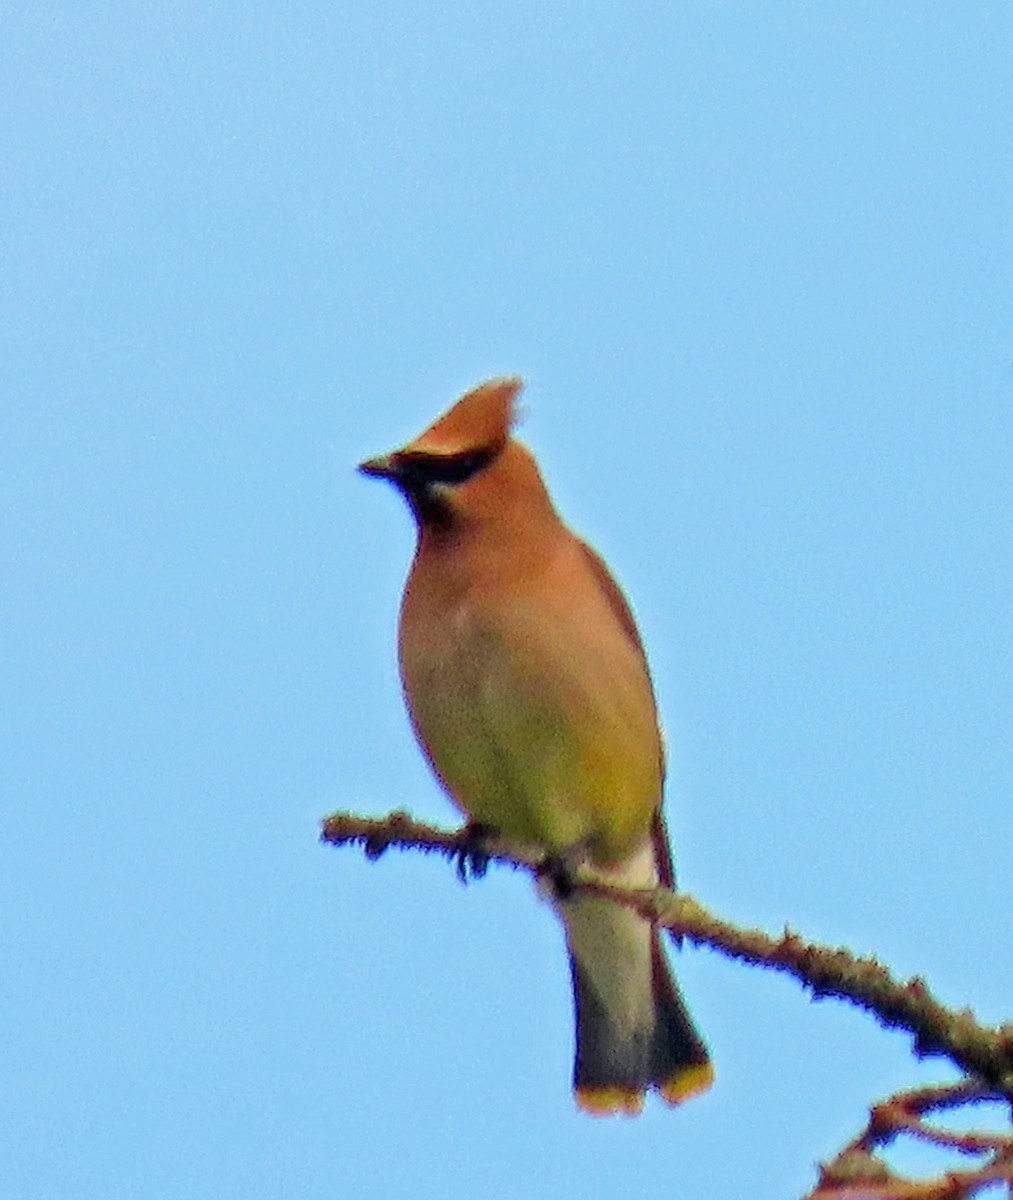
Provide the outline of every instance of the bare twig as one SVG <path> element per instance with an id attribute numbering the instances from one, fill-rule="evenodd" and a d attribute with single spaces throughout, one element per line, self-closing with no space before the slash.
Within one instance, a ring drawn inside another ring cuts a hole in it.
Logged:
<path id="1" fill-rule="evenodd" d="M 929 1113 L 986 1102 L 1002 1101 L 1006 1098 L 978 1082 L 964 1079 L 958 1083 L 901 1092 L 873 1106 L 865 1129 L 837 1155 L 833 1162 L 822 1168 L 819 1184 L 804 1200 L 847 1200 L 860 1196 L 870 1200 L 955 1200 L 973 1195 L 986 1186 L 1001 1181 L 1013 1182 L 1013 1136 L 989 1132 L 959 1133 L 928 1124 L 925 1119 Z M 988 1155 L 986 1161 L 964 1171 L 948 1171 L 933 1179 L 913 1180 L 894 1175 L 874 1151 L 904 1134 L 965 1155 Z"/>
<path id="2" fill-rule="evenodd" d="M 742 928 L 714 916 L 688 895 L 661 888 L 643 890 L 618 888 L 600 881 L 590 869 L 579 868 L 571 873 L 573 886 L 595 892 L 637 909 L 647 918 L 696 944 L 708 946 L 734 958 L 795 976 L 817 999 L 831 996 L 844 999 L 874 1014 L 884 1026 L 904 1029 L 912 1035 L 917 1055 L 946 1054 L 964 1073 L 983 1080 L 989 1088 L 1013 1100 L 1013 1025 L 995 1029 L 979 1024 L 969 1010 L 953 1011 L 939 1003 L 919 976 L 902 983 L 874 958 L 858 956 L 846 949 L 822 946 L 808 941 L 787 928 L 779 938 L 755 929 Z M 391 847 L 441 853 L 454 859 L 478 851 L 481 857 L 537 873 L 546 861 L 537 851 L 513 846 L 486 834 L 478 842 L 469 828 L 448 831 L 415 821 L 401 810 L 383 818 L 372 818 L 337 812 L 323 821 L 321 839 L 334 845 L 359 843 L 373 859 Z"/>
<path id="3" fill-rule="evenodd" d="M 912 1034 L 917 1055 L 946 1054 L 967 1077 L 959 1083 L 900 1092 L 872 1108 L 866 1128 L 821 1170 L 819 1182 L 804 1200 L 963 1200 L 1000 1181 L 1008 1184 L 1013 1197 L 1013 1135 L 981 1132 L 957 1133 L 926 1122 L 927 1114 L 988 1101 L 1013 1102 L 1013 1025 L 991 1028 L 980 1024 L 969 1010 L 951 1010 L 937 1002 L 921 977 L 899 982 L 878 960 L 807 941 L 787 927 L 779 938 L 755 929 L 741 928 L 713 915 L 688 895 L 661 888 L 638 890 L 613 887 L 585 866 L 567 870 L 568 886 L 592 892 L 633 908 L 676 935 L 748 963 L 791 974 L 817 999 L 829 996 L 844 999 L 872 1013 L 884 1026 L 903 1029 Z M 538 875 L 547 869 L 558 871 L 561 865 L 534 847 L 519 847 L 470 827 L 449 831 L 415 821 L 406 813 L 398 810 L 381 819 L 340 812 L 324 819 L 320 839 L 333 845 L 360 844 L 369 858 L 377 858 L 391 847 L 436 853 L 457 860 L 459 872 L 480 874 L 491 860 Z M 915 1180 L 897 1177 L 876 1151 L 900 1136 L 910 1136 L 959 1153 L 987 1157 L 978 1167 L 945 1173 L 933 1179 Z"/>

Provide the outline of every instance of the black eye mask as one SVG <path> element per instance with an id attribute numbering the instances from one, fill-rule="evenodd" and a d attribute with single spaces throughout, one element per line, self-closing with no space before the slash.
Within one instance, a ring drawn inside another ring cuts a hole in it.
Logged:
<path id="1" fill-rule="evenodd" d="M 486 448 L 479 450 L 471 450 L 458 454 L 445 456 L 420 454 L 406 454 L 399 457 L 398 468 L 398 477 L 407 488 L 412 490 L 434 484 L 457 485 L 464 483 L 488 465 L 496 455 L 496 448 Z"/>

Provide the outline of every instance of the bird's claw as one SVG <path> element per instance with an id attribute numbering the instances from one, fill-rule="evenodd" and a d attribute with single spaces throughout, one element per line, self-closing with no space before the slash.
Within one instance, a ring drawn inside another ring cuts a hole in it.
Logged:
<path id="1" fill-rule="evenodd" d="M 456 853 L 456 863 L 458 876 L 462 883 L 467 883 L 471 879 L 480 879 L 486 874 L 490 860 L 490 855 L 486 847 L 486 839 L 493 835 L 493 831 L 490 827 L 477 823 L 470 823 L 462 831 L 460 846 Z"/>
<path id="2" fill-rule="evenodd" d="M 549 888 L 555 899 L 564 901 L 572 895 L 574 888 L 571 866 L 564 854 L 547 854 L 539 866 L 537 873 L 539 881 Z"/>

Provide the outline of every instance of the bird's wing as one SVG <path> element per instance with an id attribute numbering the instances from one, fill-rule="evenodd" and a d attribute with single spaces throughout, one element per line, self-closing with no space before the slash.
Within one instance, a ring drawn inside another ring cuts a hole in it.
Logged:
<path id="1" fill-rule="evenodd" d="M 598 583 L 616 619 L 642 659 L 646 672 L 650 673 L 645 651 L 634 617 L 625 596 L 600 555 L 582 539 L 579 544 L 594 577 Z M 674 888 L 674 870 L 664 820 L 659 806 L 652 825 L 652 839 L 661 885 Z M 663 783 L 666 773 L 664 739 L 659 728 L 659 767 Z"/>
<path id="2" fill-rule="evenodd" d="M 674 890 L 676 886 L 674 865 L 663 814 L 660 805 L 653 818 L 651 829 L 651 837 L 654 855 L 660 886 Z"/>
<path id="3" fill-rule="evenodd" d="M 636 648 L 646 667 L 648 665 L 643 645 L 631 609 L 623 594 L 604 561 L 596 551 L 584 541 L 580 540 L 579 544 L 595 578 L 602 590 L 614 615 L 629 639 Z"/>

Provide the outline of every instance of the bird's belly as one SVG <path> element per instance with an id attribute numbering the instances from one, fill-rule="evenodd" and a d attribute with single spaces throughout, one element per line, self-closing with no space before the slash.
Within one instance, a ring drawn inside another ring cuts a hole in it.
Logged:
<path id="1" fill-rule="evenodd" d="M 508 649 L 492 631 L 473 630 L 402 664 L 407 701 L 417 736 L 452 799 L 470 820 L 491 826 L 506 837 L 559 850 L 584 843 L 603 860 L 621 855 L 640 838 L 660 800 L 660 755 L 656 720 L 649 680 L 627 670 L 609 673 L 607 661 L 574 668 L 575 657 L 551 658 L 552 670 L 546 670 L 547 647 L 513 642 Z"/>

